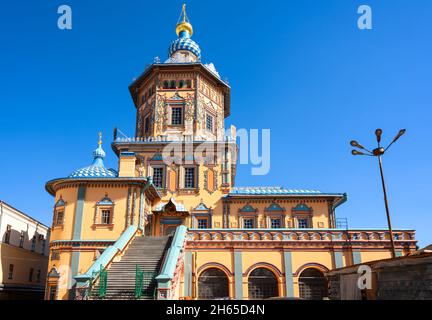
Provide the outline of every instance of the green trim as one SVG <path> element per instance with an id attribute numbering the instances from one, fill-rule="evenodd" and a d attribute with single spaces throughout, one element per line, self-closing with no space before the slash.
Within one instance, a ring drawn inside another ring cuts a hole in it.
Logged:
<path id="1" fill-rule="evenodd" d="M 359 264 L 361 264 L 362 263 L 361 258 L 361 252 L 356 250 L 353 250 L 352 255 L 353 253 L 353 263 L 354 265 Z"/>
<path id="2" fill-rule="evenodd" d="M 398 257 L 402 257 L 403 256 L 403 252 L 399 250 L 395 251 L 395 256 Z"/>
<path id="3" fill-rule="evenodd" d="M 242 260 L 242 252 L 240 251 L 234 251 L 234 265 L 235 285 L 235 298 L 238 299 L 243 299 L 243 281 Z"/>
<path id="4" fill-rule="evenodd" d="M 293 273 L 292 270 L 292 255 L 290 251 L 284 251 L 284 264 L 285 272 L 286 292 L 286 297 L 294 297 Z"/>
<path id="5" fill-rule="evenodd" d="M 334 254 L 335 269 L 341 268 L 344 267 L 343 262 L 343 256 L 342 252 L 339 251 L 335 251 Z"/>
<path id="6" fill-rule="evenodd" d="M 73 236 L 73 240 L 80 240 L 81 238 L 82 229 L 82 225 L 84 206 L 86 187 L 85 185 L 80 185 L 78 189 L 78 194 L 76 207 L 75 211 L 74 222 Z"/>

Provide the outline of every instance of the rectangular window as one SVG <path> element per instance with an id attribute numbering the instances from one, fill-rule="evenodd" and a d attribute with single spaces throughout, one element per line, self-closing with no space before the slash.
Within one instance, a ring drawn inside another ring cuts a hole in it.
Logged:
<path id="1" fill-rule="evenodd" d="M 64 211 L 58 211 L 56 215 L 56 219 L 55 224 L 56 225 L 58 226 L 63 225 L 64 221 Z"/>
<path id="2" fill-rule="evenodd" d="M 172 125 L 181 125 L 183 123 L 182 114 L 182 108 L 180 107 L 173 107 L 172 110 Z"/>
<path id="3" fill-rule="evenodd" d="M 271 228 L 276 229 L 281 228 L 281 219 L 271 219 Z"/>
<path id="4" fill-rule="evenodd" d="M 246 229 L 250 229 L 254 228 L 254 219 L 250 219 L 250 218 L 248 219 L 244 219 L 243 222 L 243 227 Z"/>
<path id="5" fill-rule="evenodd" d="M 204 218 L 200 218 L 202 219 L 198 219 L 198 229 L 207 229 L 208 227 L 208 220 Z"/>
<path id="6" fill-rule="evenodd" d="M 213 116 L 212 116 L 208 114 L 206 116 L 206 129 L 212 132 L 213 132 Z"/>
<path id="7" fill-rule="evenodd" d="M 50 286 L 49 288 L 49 292 L 48 299 L 51 300 L 56 300 L 57 296 L 57 286 Z"/>
<path id="8" fill-rule="evenodd" d="M 153 184 L 154 184 L 156 188 L 164 188 L 163 181 L 164 173 L 164 169 L 159 167 L 160 168 L 153 168 Z"/>
<path id="9" fill-rule="evenodd" d="M 38 269 L 36 277 L 36 282 L 39 283 L 41 282 L 41 271 L 42 270 Z"/>
<path id="10" fill-rule="evenodd" d="M 51 260 L 60 260 L 60 251 L 58 250 L 52 250 L 51 255 Z"/>
<path id="11" fill-rule="evenodd" d="M 196 188 L 195 187 L 195 168 L 191 167 L 189 168 L 185 168 L 185 188 L 190 189 Z"/>
<path id="12" fill-rule="evenodd" d="M 4 237 L 4 243 L 9 244 L 10 242 L 11 229 L 11 225 L 7 225 L 7 229 Z"/>
<path id="13" fill-rule="evenodd" d="M 111 210 L 104 209 L 106 210 L 102 210 L 101 221 L 102 224 L 111 224 Z"/>
<path id="14" fill-rule="evenodd" d="M 22 248 L 23 248 L 24 244 L 24 240 L 25 232 L 23 231 L 22 230 L 20 234 L 20 238 L 19 247 Z"/>
<path id="15" fill-rule="evenodd" d="M 36 243 L 36 236 L 33 236 L 31 242 L 31 251 L 33 252 L 35 251 Z"/>
<path id="16" fill-rule="evenodd" d="M 309 219 L 308 219 L 302 218 L 304 219 L 298 219 L 298 228 L 309 228 Z"/>
<path id="17" fill-rule="evenodd" d="M 150 117 L 147 117 L 145 120 L 145 134 L 148 134 L 150 130 Z"/>
<path id="18" fill-rule="evenodd" d="M 32 282 L 33 281 L 33 277 L 34 269 L 32 268 L 30 268 L 29 275 L 29 282 Z"/>
<path id="19" fill-rule="evenodd" d="M 9 267 L 8 279 L 10 280 L 14 279 L 13 278 L 14 265 L 12 264 L 10 264 Z"/>
<path id="20" fill-rule="evenodd" d="M 42 245 L 41 254 L 44 255 L 46 246 L 46 239 L 44 239 L 42 243 Z"/>

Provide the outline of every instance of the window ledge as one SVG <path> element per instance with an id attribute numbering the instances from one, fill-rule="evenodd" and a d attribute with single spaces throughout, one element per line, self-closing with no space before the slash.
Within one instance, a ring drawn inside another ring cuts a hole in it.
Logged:
<path id="1" fill-rule="evenodd" d="M 98 229 L 106 228 L 104 229 L 110 229 L 112 230 L 114 226 L 114 224 L 93 224 L 92 228 L 93 226 L 93 229 L 99 228 Z"/>

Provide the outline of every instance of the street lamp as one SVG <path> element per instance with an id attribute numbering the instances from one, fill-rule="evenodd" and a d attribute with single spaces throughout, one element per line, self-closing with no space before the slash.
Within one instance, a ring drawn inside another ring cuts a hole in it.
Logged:
<path id="1" fill-rule="evenodd" d="M 373 156 L 378 158 L 382 185 L 384 195 L 384 199 L 388 224 L 390 236 L 392 252 L 393 259 L 396 256 L 394 242 L 393 232 L 391 224 L 390 213 L 389 211 L 387 195 L 383 172 L 381 156 L 385 154 L 385 153 L 401 136 L 405 134 L 406 130 L 404 129 L 400 130 L 399 132 L 389 145 L 385 148 L 381 146 L 381 142 L 382 130 L 378 128 L 375 133 L 377 140 L 378 146 L 371 151 L 367 149 L 354 140 L 350 142 L 350 145 L 361 150 L 352 150 L 352 155 Z"/>

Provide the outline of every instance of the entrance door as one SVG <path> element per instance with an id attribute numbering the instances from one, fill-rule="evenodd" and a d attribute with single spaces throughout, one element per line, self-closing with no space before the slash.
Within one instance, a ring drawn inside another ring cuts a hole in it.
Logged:
<path id="1" fill-rule="evenodd" d="M 174 234 L 176 230 L 179 225 L 171 225 L 169 226 L 165 226 L 163 231 L 163 235 L 166 236 L 172 235 Z"/>

